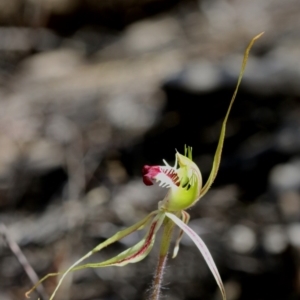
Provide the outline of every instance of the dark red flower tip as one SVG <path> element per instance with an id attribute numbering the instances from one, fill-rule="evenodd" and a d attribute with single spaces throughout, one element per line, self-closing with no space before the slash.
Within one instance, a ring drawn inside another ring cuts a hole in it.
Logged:
<path id="1" fill-rule="evenodd" d="M 149 169 L 152 167 L 148 165 L 144 165 L 142 169 L 142 173 L 143 175 L 147 174 L 149 170 Z"/>
<path id="2" fill-rule="evenodd" d="M 153 181 L 156 175 L 161 172 L 160 167 L 158 166 L 153 166 L 145 165 L 142 170 L 143 178 L 143 180 L 144 184 L 148 186 L 153 185 Z"/>
<path id="3" fill-rule="evenodd" d="M 145 175 L 144 177 L 143 175 L 143 181 L 145 185 L 149 186 L 153 185 L 153 183 L 149 177 Z"/>

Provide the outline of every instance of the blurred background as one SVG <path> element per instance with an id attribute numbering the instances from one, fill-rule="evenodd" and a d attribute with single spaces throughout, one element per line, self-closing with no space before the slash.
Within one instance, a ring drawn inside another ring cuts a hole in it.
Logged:
<path id="1" fill-rule="evenodd" d="M 185 144 L 193 146 L 194 158 L 206 180 L 209 173 L 222 122 L 238 76 L 243 53 L 251 38 L 262 31 L 267 33 L 254 45 L 238 96 L 229 120 L 221 169 L 211 191 L 192 209 L 190 226 L 205 240 L 216 262 L 224 282 L 229 300 L 300 299 L 300 18 L 300 0 L 104 0 L 0 0 L 0 252 L 0 300 L 21 300 L 32 284 L 12 251 L 17 243 L 39 277 L 65 269 L 81 256 L 117 231 L 139 220 L 156 207 L 166 191 L 155 186 L 147 187 L 142 184 L 141 169 L 144 164 L 160 165 L 164 157 L 172 165 L 176 148 L 182 152 Z M 56 297 L 60 300 L 137 300 L 146 299 L 155 267 L 159 240 L 145 261 L 121 268 L 116 267 L 80 271 L 68 276 Z M 199 252 L 189 239 L 184 236 L 178 258 L 169 261 L 165 276 L 164 299 L 180 300 L 221 299 L 215 282 Z M 94 262 L 111 257 L 139 240 L 144 233 L 135 233 L 89 259 Z M 43 290 L 32 295 L 32 299 L 46 300 L 56 285 L 57 277 L 45 281 Z"/>

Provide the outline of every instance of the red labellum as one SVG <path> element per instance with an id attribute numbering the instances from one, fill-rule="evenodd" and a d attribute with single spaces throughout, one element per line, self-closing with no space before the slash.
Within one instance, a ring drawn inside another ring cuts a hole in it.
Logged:
<path id="1" fill-rule="evenodd" d="M 164 167 L 158 166 L 153 166 L 145 165 L 142 170 L 144 184 L 148 186 L 153 185 L 153 180 L 156 180 L 163 181 L 163 179 L 161 177 L 158 179 L 157 175 L 162 174 L 166 176 L 170 179 L 171 179 L 174 184 L 178 186 L 179 186 L 179 179 L 177 174 L 175 170 Z"/>
<path id="2" fill-rule="evenodd" d="M 148 186 L 153 185 L 153 181 L 152 181 L 155 177 L 155 176 L 161 172 L 160 167 L 158 166 L 153 166 L 145 165 L 142 170 L 143 178 L 143 180 L 144 184 Z"/>

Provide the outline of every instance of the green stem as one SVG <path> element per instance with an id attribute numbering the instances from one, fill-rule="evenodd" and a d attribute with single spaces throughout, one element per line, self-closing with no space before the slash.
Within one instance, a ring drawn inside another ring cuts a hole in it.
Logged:
<path id="1" fill-rule="evenodd" d="M 163 279 L 164 271 L 167 259 L 168 253 L 169 248 L 171 240 L 173 228 L 174 228 L 174 223 L 169 219 L 165 219 L 163 235 L 162 236 L 159 258 L 156 270 L 154 275 L 152 288 L 151 291 L 151 295 L 149 299 L 150 300 L 159 300 L 160 296 L 161 288 Z"/>

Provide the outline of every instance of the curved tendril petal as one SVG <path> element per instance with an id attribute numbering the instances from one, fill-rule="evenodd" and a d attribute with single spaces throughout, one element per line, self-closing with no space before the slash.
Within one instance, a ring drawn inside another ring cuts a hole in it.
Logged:
<path id="1" fill-rule="evenodd" d="M 218 143 L 217 148 L 215 152 L 214 158 L 211 171 L 209 177 L 207 181 L 201 190 L 201 192 L 197 200 L 197 201 L 201 198 L 207 193 L 215 179 L 217 175 L 219 168 L 221 160 L 222 151 L 225 137 L 227 121 L 233 104 L 235 100 L 241 81 L 245 70 L 249 54 L 252 47 L 255 41 L 261 37 L 264 33 L 264 31 L 256 36 L 251 40 L 244 53 L 244 55 L 241 68 L 236 86 L 224 119 L 222 125 Z"/>

